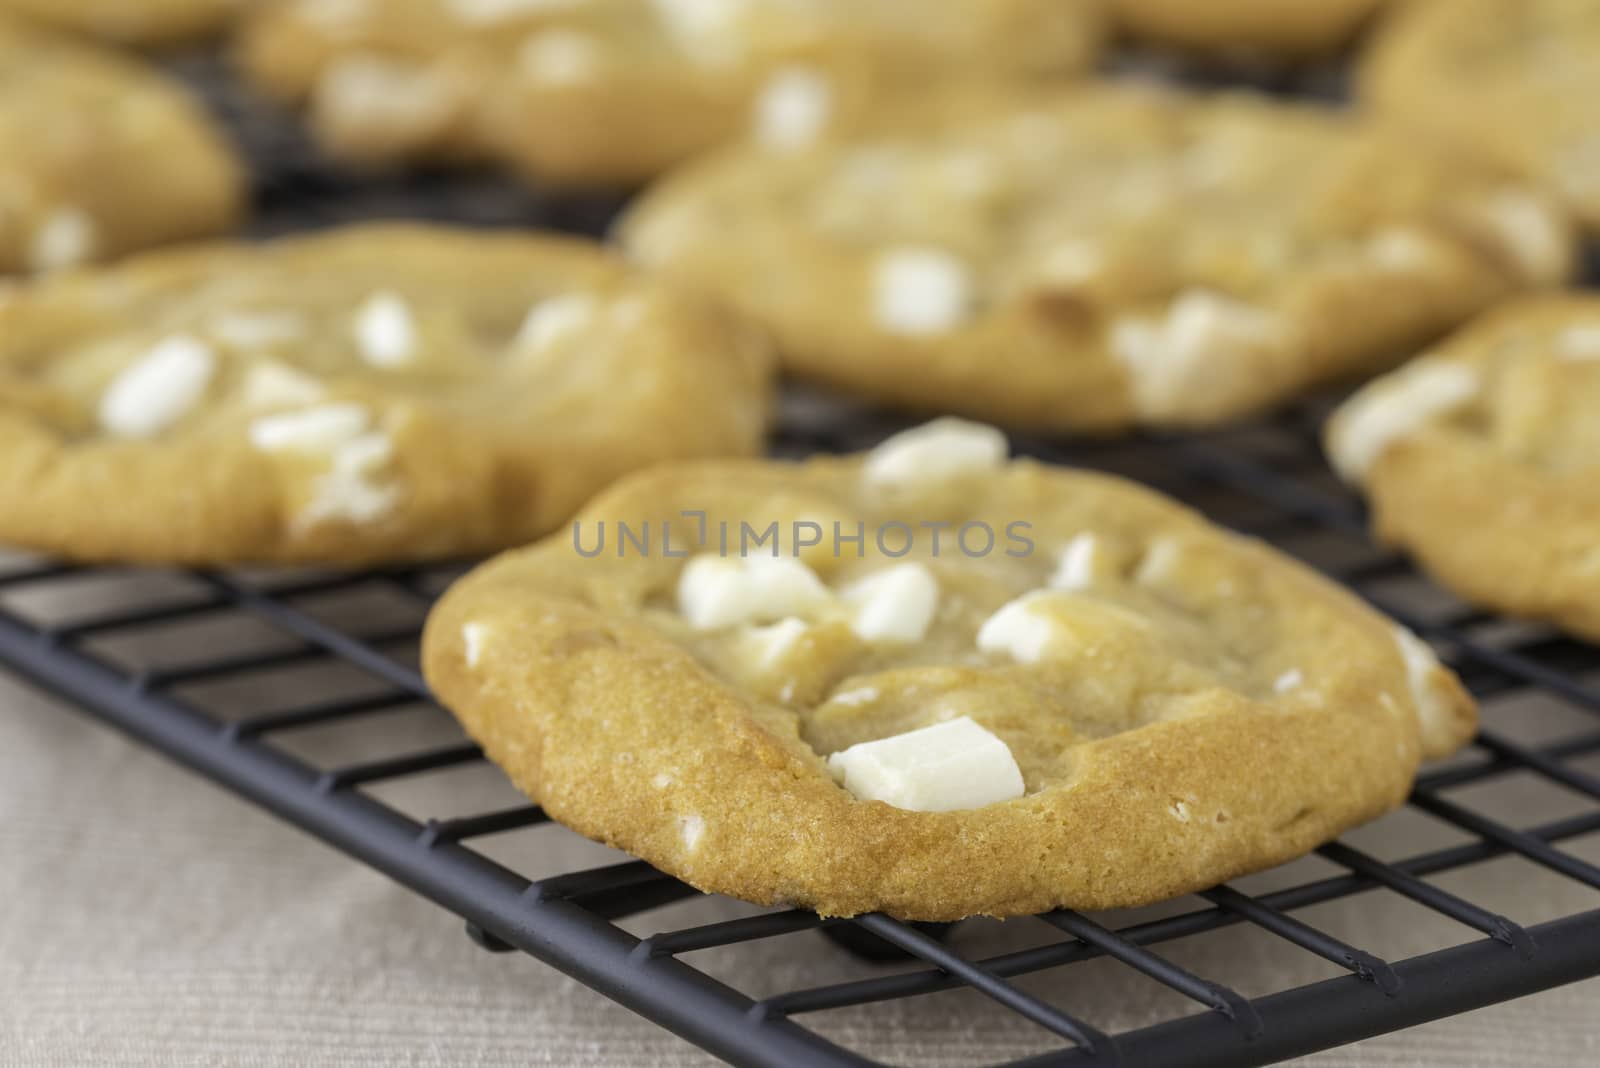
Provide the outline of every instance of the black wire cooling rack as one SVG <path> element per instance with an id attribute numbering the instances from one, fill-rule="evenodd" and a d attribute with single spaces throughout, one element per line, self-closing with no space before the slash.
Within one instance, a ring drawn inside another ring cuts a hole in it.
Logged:
<path id="1" fill-rule="evenodd" d="M 1403 558 L 1370 545 L 1360 505 L 1329 476 L 1315 440 L 1326 406 L 1310 402 L 1262 424 L 1206 435 L 1148 435 L 1119 442 L 1017 442 L 1019 451 L 1136 477 L 1323 569 L 1432 641 L 1486 706 L 1485 723 L 1500 724 L 1495 709 L 1531 699 L 1562 711 L 1563 729 L 1531 741 L 1512 728 L 1486 727 L 1466 754 L 1421 775 L 1408 806 L 1433 828 L 1422 846 L 1391 857 L 1341 841 L 1316 851 L 1328 873 L 1255 892 L 1223 885 L 1131 922 L 1063 910 L 1018 922 L 1030 936 L 1024 946 L 977 959 L 942 940 L 940 931 L 874 914 L 841 921 L 784 909 L 635 936 L 618 922 L 698 894 L 638 860 L 532 878 L 490 856 L 484 844 L 507 836 L 566 834 L 531 804 L 436 815 L 383 798 L 385 785 L 436 771 L 498 777 L 476 747 L 459 741 L 392 752 L 378 747 L 382 720 L 421 707 L 442 718 L 412 663 L 423 611 L 458 569 L 432 566 L 352 574 L 136 573 L 23 560 L 0 567 L 0 663 L 461 916 L 479 946 L 529 953 L 726 1060 L 745 1065 L 855 1065 L 875 1063 L 807 1025 L 829 1010 L 922 998 L 968 987 L 1053 1036 L 1055 1046 L 1011 1064 L 1253 1065 L 1273 1062 L 1600 974 L 1600 867 L 1594 862 L 1600 827 L 1600 648 L 1461 606 L 1421 580 Z M 441 217 L 492 224 L 537 222 L 593 232 L 609 214 L 605 201 L 552 203 L 488 178 L 347 179 L 324 167 L 279 124 L 240 103 L 204 61 L 189 68 L 242 133 L 261 166 L 261 230 L 271 232 L 375 215 Z M 772 993 L 742 993 L 684 958 L 700 950 L 787 938 L 821 927 L 859 951 L 893 951 L 900 970 Z M 1098 960 L 1141 973 L 1177 997 L 1165 1021 L 1113 1034 L 1027 988 L 1023 978 Z M 1183 938 L 1239 939 L 1251 927 L 1324 962 L 1338 975 L 1249 995 L 1176 961 L 1170 947 Z M 1432 952 L 1387 960 L 1383 946 L 1315 925 L 1316 906 L 1363 895 L 1374 914 L 1408 903 L 1453 922 L 1454 939 Z M 1509 857 L 1576 885 L 1587 906 L 1525 924 L 1478 900 L 1450 877 Z M 787 398 L 779 454 L 864 449 L 898 427 L 892 419 L 794 390 Z M 203 696 L 234 680 L 334 663 L 365 680 L 357 690 L 296 687 L 284 699 L 241 714 Z M 166 656 L 115 650 L 178 625 L 217 633 L 246 619 L 278 635 L 266 648 Z M 1532 824 L 1510 821 L 1474 789 L 1517 776 L 1560 791 L 1568 802 L 1560 817 Z M 333 761 L 310 759 L 292 743 L 299 732 L 360 720 L 373 747 Z M 317 609 L 325 597 L 381 595 L 390 607 L 343 621 Z M 141 591 L 110 610 L 83 589 L 127 579 Z M 63 617 L 61 603 L 95 606 Z"/>

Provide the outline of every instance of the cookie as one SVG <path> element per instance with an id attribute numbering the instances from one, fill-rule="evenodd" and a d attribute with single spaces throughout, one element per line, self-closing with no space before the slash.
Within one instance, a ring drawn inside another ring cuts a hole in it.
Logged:
<path id="1" fill-rule="evenodd" d="M 1345 592 L 1262 544 L 1226 533 L 1176 503 L 1120 478 L 1007 459 L 1005 437 L 989 428 L 945 418 L 895 437 L 862 457 L 678 464 L 629 477 L 586 506 L 570 529 L 481 566 L 446 593 L 426 624 L 423 665 L 433 689 L 513 781 L 557 819 L 707 891 L 842 916 L 877 910 L 917 921 L 1142 905 L 1287 860 L 1403 801 L 1420 759 L 1452 752 L 1474 729 L 1472 701 L 1423 644 Z"/>
<path id="2" fill-rule="evenodd" d="M 0 540 L 75 559 L 198 564 L 265 562 L 351 565 L 478 554 L 521 543 L 556 527 L 596 491 L 625 472 L 664 459 L 744 454 L 759 450 L 769 403 L 771 361 L 764 342 L 724 313 L 641 278 L 591 242 L 407 225 L 371 225 L 253 245 L 224 244 L 139 256 L 115 268 L 65 274 L 21 288 L 0 306 Z"/>
<path id="3" fill-rule="evenodd" d="M 1447 137 L 1512 171 L 1558 192 L 1591 232 L 1600 232 L 1600 110 L 1593 104 L 1600 94 L 1600 6 L 1589 0 L 1462 0 L 1445 3 L 1423 1 L 1403 6 L 1377 39 L 1363 67 L 1359 85 L 1369 106 L 1438 136 Z"/>
<path id="4" fill-rule="evenodd" d="M 688 165 L 646 193 L 623 220 L 617 236 L 639 262 L 724 298 L 773 330 L 789 370 L 820 383 L 906 409 L 967 414 L 1011 427 L 1108 432 L 1133 425 L 1211 425 L 1250 414 L 1327 379 L 1376 367 L 1511 292 L 1564 279 L 1572 269 L 1571 223 L 1539 196 L 1412 137 L 1346 115 L 1241 96 L 1197 97 L 1124 88 L 990 98 L 898 120 L 902 133 L 843 140 L 793 157 L 741 148 Z"/>
<path id="5" fill-rule="evenodd" d="M 1507 613 L 1552 621 L 1591 640 L 1600 641 L 1600 331 L 1600 297 L 1566 295 L 1524 299 L 1496 310 L 1394 373 L 1370 383 L 1346 402 L 1329 423 L 1326 447 L 1338 471 L 1368 495 L 1378 538 L 1413 553 L 1442 584 L 1472 602 Z"/>
<path id="6" fill-rule="evenodd" d="M 320 139 L 345 158 L 379 162 L 406 159 L 503 159 L 542 182 L 635 185 L 707 146 L 751 133 L 766 142 L 790 149 L 849 119 L 881 96 L 973 82 L 1054 78 L 1083 71 L 1097 54 L 1104 21 L 1101 0 L 944 0 L 811 0 L 801 4 L 761 0 L 463 0 L 307 0 L 264 8 L 243 29 L 242 64 L 257 84 L 282 99 L 305 103 Z"/>
<path id="7" fill-rule="evenodd" d="M 16 15 L 56 29 L 95 37 L 124 45 L 161 47 L 188 42 L 211 36 L 221 31 L 249 0 L 0 0 L 0 15 Z"/>
<path id="8" fill-rule="evenodd" d="M 1332 53 L 1344 46 L 1386 5 L 1384 0 L 1206 0 L 1113 0 L 1113 13 L 1120 30 L 1141 41 L 1204 53 L 1302 59 Z"/>
<path id="9" fill-rule="evenodd" d="M 175 84 L 141 62 L 31 28 L 0 14 L 0 168 L 0 274 L 62 268 L 161 243 L 220 232 L 234 223 L 244 208 L 244 181 L 234 154 L 199 106 Z"/>

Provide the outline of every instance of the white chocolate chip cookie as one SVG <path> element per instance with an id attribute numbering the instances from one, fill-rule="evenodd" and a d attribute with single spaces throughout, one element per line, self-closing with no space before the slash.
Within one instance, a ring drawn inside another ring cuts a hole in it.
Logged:
<path id="1" fill-rule="evenodd" d="M 56 271 L 166 242 L 216 233 L 229 227 L 243 211 L 243 180 L 232 152 L 199 106 L 177 85 L 137 60 L 21 25 L 0 9 L 0 255 L 0 273 Z"/>
<path id="2" fill-rule="evenodd" d="M 1572 295 L 1525 299 L 1495 310 L 1402 368 L 1367 385 L 1344 404 L 1329 424 L 1326 448 L 1336 468 L 1370 497 L 1377 536 L 1412 552 L 1442 583 L 1468 600 L 1505 612 L 1550 620 L 1600 642 L 1600 297 Z"/>
<path id="3" fill-rule="evenodd" d="M 306 105 L 320 139 L 345 157 L 378 162 L 420 158 L 500 158 L 543 182 L 634 184 L 713 144 L 750 137 L 783 153 L 801 150 L 884 96 L 924 92 L 927 86 L 1045 79 L 1079 73 L 1094 60 L 1102 33 L 1104 0 L 803 0 L 585 0 L 559 3 L 499 0 L 293 0 L 262 9 L 243 30 L 242 57 L 255 82 L 277 96 Z"/>
<path id="4" fill-rule="evenodd" d="M 1600 95 L 1600 7 L 1591 0 L 1416 0 L 1398 6 L 1368 54 L 1360 81 L 1361 94 L 1376 109 L 1432 135 L 1445 138 L 1559 194 L 1592 232 L 1600 232 Z"/>
<path id="5" fill-rule="evenodd" d="M 21 286 L 0 307 L 0 540 L 74 558 L 186 563 L 289 562 L 355 564 L 483 553 L 545 534 L 616 476 L 662 459 L 746 454 L 759 450 L 768 409 L 771 362 L 763 343 L 726 315 L 636 275 L 591 243 L 417 226 L 364 226 L 259 245 L 216 245 L 136 257 L 115 268 L 77 272 Z"/>
<path id="6" fill-rule="evenodd" d="M 1443 332 L 1509 292 L 1561 282 L 1573 269 L 1571 221 L 1542 197 L 1431 145 L 1353 116 L 1241 96 L 1196 97 L 1131 88 L 1070 92 L 998 93 L 882 117 L 896 132 L 845 139 L 798 155 L 744 148 L 688 165 L 645 194 L 621 223 L 618 236 L 636 260 L 723 298 L 773 330 L 788 369 L 824 384 L 912 410 L 959 412 L 1014 426 L 1052 430 L 1215 424 L 1251 413 L 1329 379 L 1371 369 Z"/>
<path id="7" fill-rule="evenodd" d="M 571 529 L 482 566 L 451 589 L 427 621 L 423 665 L 434 690 L 514 782 L 561 821 L 706 890 L 844 915 L 876 910 L 924 920 L 1132 906 L 1194 890 L 1291 858 L 1403 801 L 1421 759 L 1447 755 L 1473 732 L 1472 702 L 1424 644 L 1302 566 L 1127 481 L 979 452 L 994 432 L 946 420 L 888 441 L 864 457 L 677 464 L 630 476 L 588 504 Z M 917 454 L 920 477 L 885 479 Z"/>

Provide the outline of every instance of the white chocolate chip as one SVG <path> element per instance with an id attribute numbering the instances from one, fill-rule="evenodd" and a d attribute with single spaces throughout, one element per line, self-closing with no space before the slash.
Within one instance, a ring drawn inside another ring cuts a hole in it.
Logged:
<path id="1" fill-rule="evenodd" d="M 1353 484 L 1360 481 L 1372 465 L 1390 445 L 1410 435 L 1437 418 L 1462 408 L 1476 397 L 1480 387 L 1477 373 L 1466 365 L 1423 356 L 1385 379 L 1380 379 L 1358 392 L 1335 418 L 1329 440 L 1330 459 L 1341 477 Z"/>
<path id="2" fill-rule="evenodd" d="M 470 25 L 487 25 L 534 16 L 572 12 L 586 5 L 589 0 L 448 0 L 448 6 L 457 19 Z"/>
<path id="3" fill-rule="evenodd" d="M 415 152 L 443 133 L 463 105 L 463 88 L 455 78 L 409 63 L 360 52 L 337 60 L 323 70 L 314 93 L 314 112 L 317 123 L 334 140 L 384 154 Z"/>
<path id="4" fill-rule="evenodd" d="M 974 287 L 970 269 L 962 259 L 944 250 L 930 247 L 902 247 L 883 253 L 876 262 L 873 277 L 873 299 L 874 319 L 878 326 L 891 333 L 909 336 L 931 336 L 949 332 L 967 321 L 973 311 Z"/>
<path id="5" fill-rule="evenodd" d="M 738 61 L 745 52 L 741 36 L 741 26 L 751 6 L 751 0 L 652 0 L 652 6 L 673 40 L 682 51 L 698 61 L 712 65 L 727 65 Z"/>
<path id="6" fill-rule="evenodd" d="M 1417 711 L 1424 751 L 1442 753 L 1452 748 L 1455 740 L 1451 703 L 1444 694 L 1440 679 L 1445 671 L 1431 648 L 1407 628 L 1397 625 L 1394 629 L 1395 640 L 1405 664 L 1409 689 Z"/>
<path id="7" fill-rule="evenodd" d="M 1096 537 L 1091 533 L 1085 532 L 1075 535 L 1061 551 L 1058 565 L 1048 584 L 1051 589 L 1073 592 L 1085 589 L 1093 584 L 1098 569 L 1097 562 L 1099 552 Z"/>
<path id="8" fill-rule="evenodd" d="M 1191 405 L 1196 394 L 1215 389 L 1215 384 L 1228 378 L 1232 367 L 1240 366 L 1245 355 L 1284 346 L 1289 334 L 1277 314 L 1208 290 L 1189 290 L 1180 295 L 1171 305 L 1164 320 L 1126 319 L 1113 323 L 1110 347 L 1129 373 L 1136 407 L 1144 414 L 1157 417 L 1179 413 Z"/>
<path id="9" fill-rule="evenodd" d="M 404 298 L 394 292 L 385 290 L 370 295 L 356 313 L 355 328 L 358 350 L 363 360 L 372 366 L 387 369 L 403 366 L 415 357 L 417 348 L 417 329 L 411 310 Z"/>
<path id="10" fill-rule="evenodd" d="M 853 796 L 862 801 L 881 801 L 901 809 L 930 812 L 972 809 L 1021 797 L 1025 791 L 1024 779 L 1013 755 L 1001 739 L 968 717 L 964 716 L 906 733 L 855 745 L 828 757 L 829 770 Z"/>
<path id="11" fill-rule="evenodd" d="M 98 245 L 98 231 L 93 218 L 81 209 L 69 207 L 56 209 L 46 216 L 33 233 L 28 247 L 27 264 L 31 271 L 52 271 L 80 265 L 88 261 L 95 255 Z"/>
<path id="12" fill-rule="evenodd" d="M 125 437 L 150 437 L 164 430 L 183 417 L 203 396 L 215 372 L 216 357 L 210 348 L 192 336 L 180 335 L 161 341 L 136 363 L 121 372 L 101 396 L 99 407 L 99 423 L 110 433 Z"/>
<path id="13" fill-rule="evenodd" d="M 380 432 L 365 433 L 338 447 L 332 453 L 330 470 L 315 481 L 313 498 L 296 520 L 298 526 L 311 527 L 329 520 L 369 523 L 392 510 L 399 498 L 399 488 L 377 477 L 393 456 L 392 441 Z"/>
<path id="14" fill-rule="evenodd" d="M 1135 582 L 1142 585 L 1162 585 L 1170 583 L 1178 577 L 1178 570 L 1182 556 L 1182 544 L 1172 537 L 1158 537 L 1150 542 L 1138 564 L 1133 577 Z"/>
<path id="15" fill-rule="evenodd" d="M 866 457 L 863 473 L 867 483 L 880 487 L 936 485 L 955 478 L 997 471 L 1004 466 L 1008 452 L 1006 436 L 996 428 L 951 417 L 942 417 L 923 425 L 895 434 L 874 448 Z"/>
<path id="16" fill-rule="evenodd" d="M 371 421 L 371 414 L 358 404 L 331 404 L 258 418 L 249 425 L 249 438 L 255 448 L 268 452 L 287 451 L 327 453 L 355 439 L 366 431 Z"/>
<path id="17" fill-rule="evenodd" d="M 841 592 L 843 599 L 855 608 L 851 625 L 853 632 L 865 641 L 919 642 L 925 635 L 937 610 L 940 593 L 938 581 L 924 564 L 906 561 L 862 578 Z"/>
<path id="18" fill-rule="evenodd" d="M 976 638 L 977 647 L 982 652 L 1007 656 L 1020 663 L 1034 663 L 1042 659 L 1046 650 L 1065 631 L 1052 618 L 1037 611 L 1041 601 L 1050 595 L 1041 591 L 1033 591 L 1003 605 L 981 625 Z"/>
<path id="19" fill-rule="evenodd" d="M 1569 266 L 1571 253 L 1571 236 L 1564 218 L 1549 202 L 1529 192 L 1507 188 L 1498 192 L 1483 203 L 1480 216 L 1494 231 L 1520 271 L 1529 282 L 1541 285 L 1557 284 L 1564 280 Z"/>
<path id="20" fill-rule="evenodd" d="M 827 127 L 833 106 L 831 85 L 822 74 L 810 68 L 791 66 L 778 69 L 768 79 L 756 98 L 754 109 L 755 138 L 765 147 L 780 151 L 795 151 L 812 145 Z"/>
<path id="21" fill-rule="evenodd" d="M 274 360 L 264 360 L 252 364 L 247 371 L 243 385 L 243 401 L 250 408 L 284 408 L 301 407 L 316 403 L 323 395 L 322 386 L 317 379 L 299 370 Z"/>
<path id="22" fill-rule="evenodd" d="M 236 349 L 250 351 L 282 345 L 304 339 L 307 334 L 307 323 L 302 315 L 290 311 L 278 312 L 229 312 L 216 315 L 208 323 L 209 333 L 222 343 Z"/>
<path id="23" fill-rule="evenodd" d="M 830 594 L 820 579 L 805 563 L 791 558 L 759 556 L 741 559 L 704 553 L 687 562 L 677 585 L 678 608 L 693 628 L 704 630 L 738 624 L 773 622 L 788 616 L 805 617 L 829 603 Z"/>
<path id="24" fill-rule="evenodd" d="M 477 667 L 480 662 L 483 650 L 489 634 L 488 624 L 469 622 L 462 627 L 462 646 L 465 661 L 468 667 Z"/>
<path id="25" fill-rule="evenodd" d="M 1557 354 L 1560 358 L 1577 361 L 1586 360 L 1600 360 L 1600 323 L 1590 323 L 1568 327 L 1559 334 L 1556 341 Z"/>
<path id="26" fill-rule="evenodd" d="M 744 636 L 755 654 L 754 659 L 760 668 L 771 668 L 780 663 L 805 636 L 810 627 L 802 620 L 795 617 L 787 617 L 767 626 L 751 628 Z"/>
<path id="27" fill-rule="evenodd" d="M 880 693 L 877 688 L 868 686 L 833 695 L 828 702 L 851 707 L 870 703 L 878 699 Z"/>
<path id="28" fill-rule="evenodd" d="M 678 818 L 678 822 L 681 840 L 686 850 L 692 852 L 697 850 L 706 830 L 705 820 L 698 813 Z"/>
<path id="29" fill-rule="evenodd" d="M 528 36 L 518 49 L 518 67 L 532 79 L 555 85 L 573 85 L 593 81 L 602 66 L 603 53 L 599 43 L 592 35 L 575 30 L 551 29 Z"/>
<path id="30" fill-rule="evenodd" d="M 599 303 L 594 296 L 584 293 L 571 293 L 540 301 L 530 309 L 513 342 L 513 346 L 516 350 L 536 353 L 542 351 L 559 340 L 579 333 L 589 327 L 598 317 Z"/>
<path id="31" fill-rule="evenodd" d="M 1304 676 L 1300 669 L 1294 668 L 1283 673 L 1274 680 L 1273 687 L 1274 693 L 1278 695 L 1284 695 L 1302 686 L 1304 682 Z"/>

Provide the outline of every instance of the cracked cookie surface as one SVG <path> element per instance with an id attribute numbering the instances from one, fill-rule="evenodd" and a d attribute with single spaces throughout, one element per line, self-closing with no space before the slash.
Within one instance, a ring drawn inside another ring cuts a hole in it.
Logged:
<path id="1" fill-rule="evenodd" d="M 520 0 L 310 0 L 264 9 L 244 27 L 241 55 L 253 80 L 279 97 L 305 103 L 321 140 L 346 157 L 377 162 L 423 158 L 499 158 L 542 181 L 588 184 L 637 184 L 707 146 L 749 135 L 787 149 L 806 143 L 831 126 L 846 123 L 872 99 L 936 84 L 1053 78 L 1086 70 L 1097 53 L 1103 21 L 1101 0 L 944 0 L 935 4 L 894 0 L 579 0 L 561 3 Z"/>
<path id="2" fill-rule="evenodd" d="M 1443 137 L 1558 192 L 1592 233 L 1600 232 L 1600 108 L 1600 6 L 1589 0 L 1425 0 L 1403 5 L 1375 41 L 1358 79 L 1362 97 L 1375 109 Z"/>
<path id="3" fill-rule="evenodd" d="M 244 210 L 244 181 L 234 153 L 202 109 L 179 85 L 138 60 L 30 27 L 0 13 L 0 208 L 0 274 L 60 269 L 167 242 L 212 234 L 227 229 Z"/>
<path id="4" fill-rule="evenodd" d="M 1243 96 L 1194 97 L 1151 90 L 1102 90 L 976 96 L 932 112 L 895 116 L 900 133 L 843 140 L 796 156 L 746 149 L 726 151 L 677 171 L 636 202 L 617 234 L 634 259 L 717 295 L 773 330 L 787 369 L 833 387 L 907 409 L 965 414 L 1016 427 L 1104 431 L 1133 425 L 1210 425 L 1247 415 L 1328 379 L 1382 366 L 1512 291 L 1561 281 L 1572 269 L 1573 228 L 1565 215 L 1527 188 L 1466 166 L 1454 155 L 1350 116 Z"/>
<path id="5" fill-rule="evenodd" d="M 1467 600 L 1508 613 L 1550 620 L 1596 642 L 1600 637 L 1600 297 L 1555 295 L 1512 303 L 1489 314 L 1400 369 L 1370 383 L 1344 404 L 1328 424 L 1327 451 L 1338 470 L 1370 498 L 1377 537 L 1414 553 L 1430 573 Z"/>
<path id="6" fill-rule="evenodd" d="M 74 558 L 162 563 L 294 562 L 348 565 L 490 552 L 545 533 L 620 474 L 662 459 L 747 454 L 760 449 L 770 398 L 770 357 L 763 341 L 721 312 L 641 277 L 591 242 L 407 225 L 371 225 L 252 245 L 222 244 L 140 256 L 114 268 L 68 273 L 17 288 L 0 311 L 0 540 Z"/>
<path id="7" fill-rule="evenodd" d="M 486 564 L 450 589 L 427 621 L 423 662 L 430 684 L 495 762 L 555 818 L 708 891 L 844 915 L 874 910 L 922 920 L 1143 905 L 1286 860 L 1402 802 L 1421 758 L 1446 755 L 1472 734 L 1472 702 L 1426 647 L 1346 593 L 1260 543 L 1228 534 L 1170 500 L 1118 478 L 1005 459 L 1005 439 L 990 429 L 943 419 L 890 440 L 868 455 L 787 463 L 761 461 L 678 464 L 629 477 L 590 503 L 570 530 Z M 776 524 L 776 544 L 740 554 L 740 523 L 759 533 Z"/>

